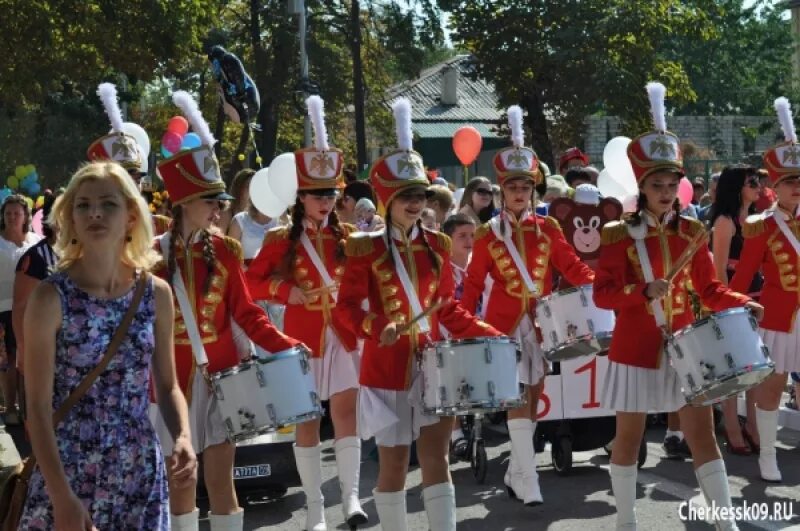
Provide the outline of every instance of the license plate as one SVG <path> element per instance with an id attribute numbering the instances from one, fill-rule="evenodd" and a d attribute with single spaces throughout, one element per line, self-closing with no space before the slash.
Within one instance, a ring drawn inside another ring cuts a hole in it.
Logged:
<path id="1" fill-rule="evenodd" d="M 271 468 L 269 464 L 260 464 L 262 465 L 257 465 L 237 467 L 234 468 L 234 479 L 248 479 L 262 477 L 267 477 L 271 475 Z"/>

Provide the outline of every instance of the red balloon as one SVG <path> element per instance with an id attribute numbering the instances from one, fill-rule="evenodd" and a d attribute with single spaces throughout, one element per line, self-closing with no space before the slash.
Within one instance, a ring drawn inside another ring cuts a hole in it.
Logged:
<path id="1" fill-rule="evenodd" d="M 457 130 L 452 140 L 454 152 L 462 165 L 467 166 L 473 163 L 477 158 L 480 153 L 482 146 L 482 138 L 479 132 L 474 127 L 466 126 Z"/>
<path id="2" fill-rule="evenodd" d="M 682 177 L 679 183 L 678 196 L 680 203 L 681 209 L 686 209 L 692 199 L 693 195 L 693 187 L 691 182 L 685 177 Z"/>
<path id="3" fill-rule="evenodd" d="M 188 121 L 184 117 L 180 116 L 175 116 L 169 120 L 168 124 L 167 131 L 175 133 L 182 138 L 188 131 L 189 127 Z"/>
<path id="4" fill-rule="evenodd" d="M 182 142 L 182 136 L 176 133 L 171 131 L 167 131 L 163 136 L 161 141 L 162 147 L 166 148 L 166 150 L 172 153 L 176 153 L 180 151 L 181 146 Z"/>

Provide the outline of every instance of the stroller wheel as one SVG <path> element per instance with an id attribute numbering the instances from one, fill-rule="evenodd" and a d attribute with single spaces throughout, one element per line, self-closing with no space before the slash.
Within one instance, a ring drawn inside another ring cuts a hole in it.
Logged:
<path id="1" fill-rule="evenodd" d="M 475 479 L 478 484 L 483 484 L 485 481 L 488 469 L 488 460 L 483 440 L 475 441 L 475 448 L 471 462 L 471 466 Z"/>
<path id="2" fill-rule="evenodd" d="M 556 443 L 552 445 L 551 451 L 552 463 L 555 469 L 558 474 L 564 476 L 570 473 L 572 466 L 572 443 L 570 437 L 560 437 Z"/>

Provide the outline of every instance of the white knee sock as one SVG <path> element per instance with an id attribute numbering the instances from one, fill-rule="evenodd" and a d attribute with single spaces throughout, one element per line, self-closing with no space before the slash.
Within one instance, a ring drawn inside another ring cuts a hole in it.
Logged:
<path id="1" fill-rule="evenodd" d="M 171 514 L 170 517 L 171 531 L 198 531 L 199 527 L 199 509 L 195 508 L 192 512 L 179 515 Z"/>
<path id="2" fill-rule="evenodd" d="M 758 460 L 761 475 L 764 480 L 774 482 L 779 482 L 782 478 L 777 463 L 776 449 L 775 447 L 777 436 L 778 418 L 779 414 L 778 410 L 763 410 L 756 406 L 756 419 L 760 442 L 760 452 Z"/>
<path id="3" fill-rule="evenodd" d="M 406 510 L 406 491 L 388 492 L 379 492 L 373 489 L 373 495 L 380 522 L 382 531 L 407 531 Z"/>
<path id="4" fill-rule="evenodd" d="M 710 507 L 713 504 L 719 507 L 732 507 L 731 498 L 725 464 L 720 458 L 706 463 L 697 468 L 695 472 L 697 479 L 706 500 Z M 738 528 L 733 520 L 724 520 L 715 522 L 720 531 L 736 531 Z"/>
<path id="5" fill-rule="evenodd" d="M 228 515 L 219 515 L 209 514 L 209 520 L 211 531 L 242 531 L 243 527 L 243 518 L 244 512 L 241 508 L 238 512 Z"/>
<path id="6" fill-rule="evenodd" d="M 447 482 L 430 486 L 423 489 L 423 499 L 429 525 L 431 531 L 456 531 L 455 489 L 452 483 Z"/>
<path id="7" fill-rule="evenodd" d="M 636 465 L 624 466 L 616 465 L 612 463 L 609 468 L 610 477 L 617 510 L 617 530 L 636 530 L 636 518 L 635 509 L 637 469 Z"/>

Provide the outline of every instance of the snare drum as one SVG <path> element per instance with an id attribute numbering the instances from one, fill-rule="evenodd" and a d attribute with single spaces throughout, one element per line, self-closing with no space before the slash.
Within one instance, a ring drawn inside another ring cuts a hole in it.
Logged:
<path id="1" fill-rule="evenodd" d="M 615 322 L 614 311 L 596 308 L 592 298 L 593 290 L 591 283 L 559 291 L 538 300 L 536 307 L 536 319 L 542 333 L 542 348 L 546 359 L 553 362 L 594 354 L 607 349 L 610 344 Z"/>
<path id="2" fill-rule="evenodd" d="M 423 383 L 423 409 L 426 414 L 445 416 L 505 410 L 519 407 L 525 403 L 521 393 L 517 364 L 519 357 L 519 348 L 517 342 L 507 337 L 489 337 L 463 340 L 443 341 L 432 343 L 422 351 L 421 368 Z"/>
<path id="3" fill-rule="evenodd" d="M 763 343 L 758 332 L 758 322 L 746 308 L 734 308 L 714 314 L 676 332 L 666 341 L 666 349 L 673 367 L 679 376 L 687 402 L 695 407 L 709 405 L 756 386 L 774 372 L 774 365 L 768 357 L 768 349 Z"/>
<path id="4" fill-rule="evenodd" d="M 272 355 L 267 354 L 257 346 L 258 355 L 251 360 L 211 375 L 212 385 L 230 439 L 237 442 L 263 433 L 321 417 L 321 408 L 306 351 L 297 347 Z"/>

